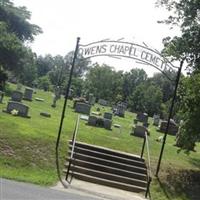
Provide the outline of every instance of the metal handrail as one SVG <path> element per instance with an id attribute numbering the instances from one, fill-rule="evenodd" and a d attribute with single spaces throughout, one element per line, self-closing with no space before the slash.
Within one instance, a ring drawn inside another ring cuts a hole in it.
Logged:
<path id="1" fill-rule="evenodd" d="M 145 130 L 145 138 L 147 150 L 147 160 L 148 158 L 147 167 L 147 187 L 145 195 L 146 199 L 149 192 L 150 185 L 152 180 L 151 163 L 150 158 L 149 146 L 147 133 Z"/>
<path id="2" fill-rule="evenodd" d="M 74 153 L 75 144 L 76 142 L 76 138 L 78 131 L 80 118 L 80 114 L 79 116 L 78 114 L 76 123 L 75 128 L 73 133 L 72 142 L 72 148 L 70 157 L 67 171 L 65 180 L 68 182 L 69 173 L 72 162 L 73 157 Z"/>

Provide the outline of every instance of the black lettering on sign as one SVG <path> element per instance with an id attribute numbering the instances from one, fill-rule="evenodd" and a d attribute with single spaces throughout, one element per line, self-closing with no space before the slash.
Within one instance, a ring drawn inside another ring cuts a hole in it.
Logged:
<path id="1" fill-rule="evenodd" d="M 138 55 L 136 53 L 137 49 L 135 47 L 131 46 L 129 50 L 129 56 L 138 57 Z"/>
<path id="2" fill-rule="evenodd" d="M 79 54 L 86 58 L 92 57 L 100 55 L 111 56 L 124 56 L 144 62 L 157 68 L 162 71 L 168 70 L 172 71 L 174 67 L 161 55 L 152 49 L 137 44 L 125 42 L 115 41 L 101 41 L 99 42 L 93 43 L 86 45 L 80 45 L 79 50 Z"/>

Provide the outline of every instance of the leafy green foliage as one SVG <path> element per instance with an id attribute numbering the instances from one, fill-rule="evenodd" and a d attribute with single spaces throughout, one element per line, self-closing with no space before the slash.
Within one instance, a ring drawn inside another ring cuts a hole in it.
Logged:
<path id="1" fill-rule="evenodd" d="M 115 72 L 114 69 L 109 66 L 104 64 L 104 65 L 101 66 L 97 64 L 95 64 L 90 70 L 88 74 L 86 76 L 86 84 L 85 82 L 86 93 L 93 93 L 98 99 L 101 98 L 111 101 L 111 102 L 114 101 L 117 95 L 120 94 L 121 90 L 122 90 L 121 86 L 122 80 L 122 72 Z"/>
<path id="2" fill-rule="evenodd" d="M 51 84 L 49 80 L 49 77 L 47 76 L 43 76 L 38 79 L 38 83 L 37 84 L 38 88 L 43 89 L 45 91 L 46 91 L 50 90 Z"/>
<path id="3" fill-rule="evenodd" d="M 20 67 L 19 62 L 22 57 L 24 57 L 26 51 L 25 48 L 21 42 L 17 37 L 15 34 L 8 32 L 7 25 L 3 22 L 0 21 L 0 64 L 3 68 L 4 69 L 16 71 L 18 71 Z"/>
<path id="4" fill-rule="evenodd" d="M 171 0 L 162 0 L 158 1 L 158 5 L 165 6 L 171 13 L 172 11 L 172 16 L 169 16 L 167 20 L 161 21 L 164 23 L 172 25 L 172 26 L 177 25 L 180 27 L 181 32 L 181 36 L 172 38 L 168 37 L 163 40 L 165 47 L 163 53 L 175 60 L 179 60 L 181 62 L 186 61 L 188 70 L 191 76 L 183 80 L 182 88 L 180 88 L 179 94 L 180 104 L 179 106 L 181 118 L 184 120 L 179 133 L 177 141 L 177 146 L 187 150 L 194 150 L 195 143 L 199 141 L 200 135 L 199 128 L 199 123 L 197 122 L 199 118 L 199 88 L 200 61 L 200 1 L 192 0 L 181 0 L 177 1 Z"/>
<path id="5" fill-rule="evenodd" d="M 136 69 L 131 69 L 131 71 L 130 72 L 126 72 L 123 76 L 123 90 L 124 100 L 127 100 L 130 95 L 132 94 L 136 87 L 142 83 L 143 83 L 147 80 L 147 76 L 146 72 L 142 69 L 140 69 L 134 68 Z"/>
<path id="6" fill-rule="evenodd" d="M 156 113 L 156 114 L 160 114 L 161 110 L 162 97 L 162 93 L 160 88 L 156 86 L 147 84 L 139 84 L 141 85 L 137 86 L 132 95 L 130 96 L 129 103 L 130 106 L 132 111 L 139 112 L 145 112 L 149 114 L 151 116 Z"/>
<path id="7" fill-rule="evenodd" d="M 180 90 L 179 91 L 179 96 L 181 103 L 180 113 L 182 114 L 183 120 L 183 125 L 182 123 L 181 128 L 177 141 L 177 146 L 187 150 L 194 150 L 195 144 L 195 143 L 200 141 L 200 125 L 199 121 L 200 117 L 200 111 L 199 113 L 200 107 L 200 100 L 199 102 L 200 96 L 200 74 L 196 74 L 189 77 L 183 79 Z"/>
<path id="8" fill-rule="evenodd" d="M 23 84 L 31 85 L 33 81 L 36 77 L 35 63 L 34 59 L 34 55 L 28 47 L 24 43 L 27 41 L 33 41 L 34 37 L 38 34 L 42 32 L 40 28 L 36 25 L 30 23 L 29 20 L 31 16 L 30 12 L 24 7 L 16 7 L 11 1 L 7 0 L 1 0 L 0 3 L 0 63 L 1 69 L 11 71 L 19 78 L 20 78 Z"/>
<path id="9" fill-rule="evenodd" d="M 30 12 L 25 8 L 27 7 L 15 7 L 13 3 L 12 2 L 7 0 L 8 1 L 0 0 L 2 1 L 0 5 L 0 21 L 2 21 L 6 23 L 8 27 L 8 32 L 12 33 L 15 35 L 23 42 L 27 40 L 32 41 L 34 38 L 34 36 L 42 32 L 40 27 L 36 25 L 32 24 L 27 20 L 29 20 L 31 16 Z"/>

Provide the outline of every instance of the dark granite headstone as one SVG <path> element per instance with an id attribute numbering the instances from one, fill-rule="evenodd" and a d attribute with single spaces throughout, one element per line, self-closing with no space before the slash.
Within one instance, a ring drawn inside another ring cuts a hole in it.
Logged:
<path id="1" fill-rule="evenodd" d="M 112 121 L 113 120 L 107 119 L 104 118 L 104 128 L 110 130 L 111 129 Z"/>
<path id="2" fill-rule="evenodd" d="M 91 105 L 84 103 L 76 103 L 75 109 L 75 113 L 76 112 L 88 115 L 90 114 Z"/>
<path id="3" fill-rule="evenodd" d="M 89 124 L 87 125 L 96 126 L 97 122 L 97 117 L 92 115 L 90 117 L 89 115 L 88 123 Z"/>
<path id="4" fill-rule="evenodd" d="M 112 113 L 106 112 L 104 114 L 104 118 L 107 119 L 112 120 Z"/>
<path id="5" fill-rule="evenodd" d="M 41 112 L 40 115 L 46 117 L 50 118 L 51 116 L 52 115 L 46 112 Z"/>
<path id="6" fill-rule="evenodd" d="M 23 97 L 23 93 L 19 91 L 13 91 L 11 97 L 11 101 L 14 101 L 21 102 L 21 101 Z"/>
<path id="7" fill-rule="evenodd" d="M 136 118 L 139 122 L 148 123 L 148 114 L 147 113 L 143 113 L 139 112 L 136 117 Z"/>
<path id="8" fill-rule="evenodd" d="M 34 90 L 30 88 L 25 88 L 24 96 L 23 99 L 25 100 L 32 101 L 32 97 Z"/>
<path id="9" fill-rule="evenodd" d="M 28 106 L 23 104 L 19 102 L 13 101 L 9 101 L 7 107 L 6 112 L 11 113 L 12 113 L 13 110 L 16 110 L 17 111 L 17 115 L 24 117 L 29 117 L 28 114 L 29 108 Z"/>
<path id="10" fill-rule="evenodd" d="M 174 120 L 171 119 L 169 125 L 168 134 L 175 135 L 177 134 L 178 130 L 178 126 L 177 125 L 174 121 Z M 160 124 L 159 131 L 160 129 L 160 131 L 165 133 L 167 126 L 167 121 L 162 121 Z"/>
<path id="11" fill-rule="evenodd" d="M 138 125 L 134 126 L 136 127 L 133 127 L 131 134 L 131 135 L 144 138 L 145 137 L 145 133 L 146 131 L 148 135 L 148 129 L 146 127 Z"/>

